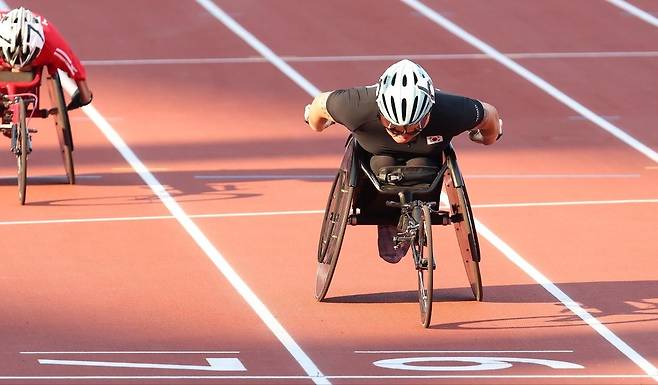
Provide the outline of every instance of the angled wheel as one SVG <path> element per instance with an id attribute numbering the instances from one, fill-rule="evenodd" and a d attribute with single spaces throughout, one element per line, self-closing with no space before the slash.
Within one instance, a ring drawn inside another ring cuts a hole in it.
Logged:
<path id="1" fill-rule="evenodd" d="M 350 211 L 353 193 L 353 187 L 349 185 L 346 171 L 340 168 L 334 180 L 327 203 L 324 215 L 318 248 L 318 260 L 317 264 L 315 297 L 319 301 L 323 300 L 328 290 L 335 270 L 341 247 Z"/>
<path id="2" fill-rule="evenodd" d="M 451 220 L 455 230 L 464 265 L 474 296 L 477 301 L 482 301 L 483 297 L 483 292 L 481 276 L 479 267 L 480 257 L 480 252 L 478 239 L 470 204 L 465 186 L 455 158 L 453 152 L 451 156 L 447 156 L 448 166 L 444 180 L 445 190 L 449 200 Z"/>
<path id="3" fill-rule="evenodd" d="M 60 150 L 69 184 L 75 184 L 75 173 L 72 153 L 73 151 L 73 142 L 71 128 L 64 95 L 58 73 L 57 72 L 50 77 L 49 86 L 49 93 L 52 104 L 57 108 L 57 112 L 54 116 Z"/>
<path id="4" fill-rule="evenodd" d="M 27 158 L 29 151 L 29 136 L 26 121 L 26 106 L 24 100 L 19 100 L 19 116 L 18 123 L 16 126 L 16 142 L 14 151 L 17 158 L 17 167 L 18 173 L 17 177 L 18 185 L 18 192 L 19 202 L 24 206 L 26 198 L 27 176 Z"/>
<path id="5" fill-rule="evenodd" d="M 434 260 L 430 210 L 428 206 L 424 205 L 423 206 L 414 208 L 413 216 L 419 225 L 416 236 L 412 242 L 411 246 L 418 277 L 418 294 L 421 318 L 421 323 L 425 328 L 429 327 L 431 322 L 433 295 L 433 273 L 435 266 Z"/>

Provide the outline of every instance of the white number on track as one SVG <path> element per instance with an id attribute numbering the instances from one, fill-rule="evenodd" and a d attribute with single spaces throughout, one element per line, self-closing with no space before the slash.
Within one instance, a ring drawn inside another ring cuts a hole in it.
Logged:
<path id="1" fill-rule="evenodd" d="M 495 370 L 506 369 L 512 367 L 513 363 L 524 363 L 547 366 L 553 369 L 583 369 L 584 367 L 577 364 L 564 361 L 542 359 L 507 357 L 408 357 L 404 358 L 387 359 L 376 361 L 372 364 L 376 366 L 389 369 L 421 371 L 472 371 Z M 473 365 L 430 365 L 427 363 L 470 363 Z"/>

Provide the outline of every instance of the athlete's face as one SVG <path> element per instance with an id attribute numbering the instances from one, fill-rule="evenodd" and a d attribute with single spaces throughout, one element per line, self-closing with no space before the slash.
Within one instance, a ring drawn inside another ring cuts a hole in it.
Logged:
<path id="1" fill-rule="evenodd" d="M 395 142 L 400 143 L 406 143 L 410 141 L 422 131 L 427 125 L 429 121 L 430 115 L 429 113 L 418 122 L 410 125 L 402 126 L 398 126 L 394 125 L 382 116 L 380 116 L 380 120 L 382 124 L 385 128 L 388 134 L 392 137 Z"/>

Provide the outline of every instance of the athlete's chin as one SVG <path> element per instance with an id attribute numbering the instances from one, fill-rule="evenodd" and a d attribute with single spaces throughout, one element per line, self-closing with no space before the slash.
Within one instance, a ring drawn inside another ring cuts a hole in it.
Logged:
<path id="1" fill-rule="evenodd" d="M 399 136 L 393 136 L 394 141 L 401 144 L 406 143 L 413 139 L 415 137 L 412 135 L 403 135 Z"/>

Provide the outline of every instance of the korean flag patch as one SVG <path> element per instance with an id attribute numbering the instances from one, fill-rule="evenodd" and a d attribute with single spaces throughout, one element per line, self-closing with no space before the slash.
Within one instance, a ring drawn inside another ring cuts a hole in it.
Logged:
<path id="1" fill-rule="evenodd" d="M 435 136 L 429 136 L 426 138 L 428 146 L 429 145 L 433 145 L 439 143 L 440 143 L 443 141 L 443 137 L 439 135 Z"/>

